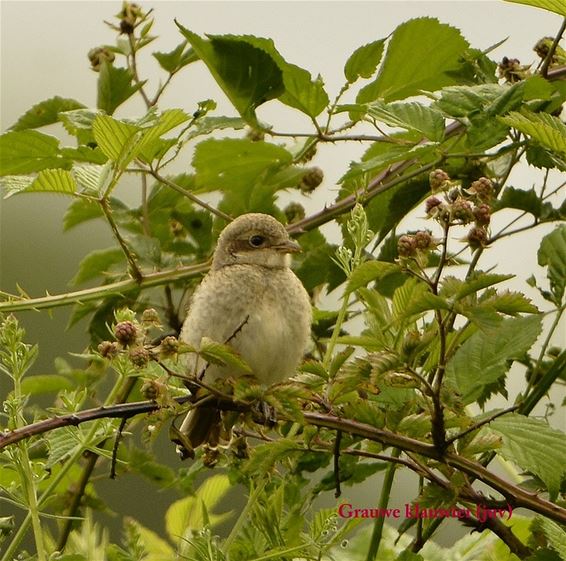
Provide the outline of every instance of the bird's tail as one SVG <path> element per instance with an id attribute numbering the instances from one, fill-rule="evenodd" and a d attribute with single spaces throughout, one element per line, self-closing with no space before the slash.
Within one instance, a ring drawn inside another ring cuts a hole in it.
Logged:
<path id="1" fill-rule="evenodd" d="M 188 457 L 194 458 L 194 450 L 198 447 L 204 444 L 212 448 L 216 448 L 221 438 L 222 428 L 222 421 L 220 412 L 217 408 L 199 407 L 190 411 L 187 415 L 180 428 L 180 432 L 182 436 L 182 441 L 178 443 L 178 450 L 183 460 Z"/>

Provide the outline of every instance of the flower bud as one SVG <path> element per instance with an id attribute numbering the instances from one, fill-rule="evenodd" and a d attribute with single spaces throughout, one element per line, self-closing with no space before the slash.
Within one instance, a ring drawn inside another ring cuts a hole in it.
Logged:
<path id="1" fill-rule="evenodd" d="M 92 49 L 88 53 L 88 57 L 91 64 L 91 68 L 95 71 L 98 72 L 103 61 L 108 61 L 106 62 L 111 63 L 115 60 L 115 55 L 108 49 L 104 47 L 97 47 Z"/>
<path id="2" fill-rule="evenodd" d="M 417 249 L 422 250 L 427 250 L 431 248 L 433 244 L 433 239 L 431 233 L 427 231 L 418 231 L 414 236 L 414 242 Z"/>
<path id="3" fill-rule="evenodd" d="M 145 367 L 148 363 L 151 357 L 149 350 L 144 347 L 137 347 L 130 350 L 129 355 L 130 360 L 135 367 L 141 368 Z"/>
<path id="4" fill-rule="evenodd" d="M 113 359 L 119 352 L 119 348 L 116 342 L 107 341 L 103 341 L 98 345 L 97 349 L 100 355 L 104 358 Z"/>
<path id="5" fill-rule="evenodd" d="M 457 220 L 464 224 L 470 223 L 473 219 L 473 214 L 471 204 L 463 198 L 458 198 L 451 206 L 451 211 L 452 219 Z"/>
<path id="6" fill-rule="evenodd" d="M 479 201 L 485 202 L 489 202 L 493 197 L 494 193 L 494 189 L 492 181 L 488 178 L 482 176 L 481 178 L 473 182 L 470 186 L 467 192 L 476 196 Z"/>

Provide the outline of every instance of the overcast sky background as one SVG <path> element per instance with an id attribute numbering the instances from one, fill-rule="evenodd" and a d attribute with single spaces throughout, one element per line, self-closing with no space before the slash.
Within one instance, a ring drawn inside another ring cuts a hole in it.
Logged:
<path id="1" fill-rule="evenodd" d="M 556 33 L 562 20 L 558 15 L 520 5 L 497 1 L 423 1 L 314 2 L 198 2 L 176 1 L 139 2 L 144 9 L 154 8 L 156 21 L 151 33 L 160 36 L 146 51 L 169 51 L 183 40 L 172 21 L 175 17 L 186 27 L 200 34 L 215 33 L 251 34 L 273 38 L 277 48 L 287 60 L 323 76 L 331 99 L 343 84 L 343 66 L 347 58 L 358 46 L 388 35 L 400 23 L 414 17 L 431 16 L 459 28 L 473 47 L 484 49 L 508 37 L 508 41 L 491 55 L 496 61 L 506 56 L 529 63 L 537 60 L 532 48 L 539 38 Z M 56 95 L 73 98 L 95 107 L 97 74 L 90 69 L 86 53 L 93 47 L 115 41 L 115 34 L 101 21 L 119 12 L 122 2 L 30 2 L 18 0 L 0 2 L 0 126 L 4 132 L 19 116 L 36 103 Z M 0 290 L 14 291 L 17 282 L 32 295 L 40 295 L 47 289 L 53 293 L 65 291 L 80 259 L 93 249 L 107 246 L 113 243 L 105 225 L 91 225 L 63 234 L 60 220 L 69 201 L 53 196 L 24 195 L 0 202 Z M 45 314 L 21 313 L 31 341 L 40 341 L 41 359 L 37 369 L 50 370 L 53 358 L 71 350 L 79 353 L 85 344 L 84 324 L 63 335 L 62 331 L 68 310 L 57 310 L 52 320 Z M 517 274 L 519 280 L 508 286 L 525 291 L 523 279 L 534 273 L 542 280 L 542 270 L 536 266 L 536 250 L 543 234 L 551 230 L 550 226 L 505 242 L 487 252 L 485 268 L 489 265 L 497 266 L 500 272 Z M 213 98 L 220 103 L 216 114 L 235 114 L 200 62 L 182 70 L 160 104 L 161 108 L 178 107 L 193 113 L 199 100 Z M 367 146 L 343 142 L 338 146 L 321 147 L 315 164 L 325 169 L 325 189 L 304 204 L 309 211 L 336 197 L 335 182 L 347 168 L 350 161 L 358 158 Z M 311 130 L 301 116 L 276 102 L 270 102 L 260 109 L 259 116 L 280 131 Z M 149 78 L 148 90 L 152 92 L 164 76 L 151 56 L 141 56 L 140 75 Z M 512 176 L 512 185 L 527 189 L 540 180 L 540 174 L 525 166 Z M 141 100 L 126 104 L 116 116 L 139 116 L 145 112 Z M 566 416 L 563 409 L 551 421 L 566 429 Z M 566 340 L 566 328 L 564 324 L 555 337 L 557 342 Z M 70 142 L 56 126 L 46 130 Z M 136 200 L 126 185 L 122 190 L 125 199 Z M 175 172 L 187 168 L 187 158 L 177 164 Z M 429 224 L 417 218 L 412 227 L 423 227 Z M 565 392 L 555 391 L 553 399 L 562 401 Z M 550 188 L 559 184 L 558 174 L 551 177 Z M 514 393 L 522 386 L 522 379 L 518 378 Z M 526 291 L 539 304 L 535 291 Z M 333 236 L 332 227 L 325 232 Z"/>

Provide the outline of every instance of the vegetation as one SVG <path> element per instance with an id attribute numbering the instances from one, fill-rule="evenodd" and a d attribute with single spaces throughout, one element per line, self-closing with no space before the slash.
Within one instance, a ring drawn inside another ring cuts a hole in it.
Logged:
<path id="1" fill-rule="evenodd" d="M 23 293 L 0 293 L 0 375 L 11 384 L 0 419 L 0 498 L 22 512 L 22 516 L 0 518 L 1 560 L 115 561 L 226 560 L 511 560 L 554 561 L 566 558 L 566 437 L 547 420 L 561 405 L 551 404 L 544 419 L 531 414 L 552 388 L 566 383 L 566 351 L 549 344 L 564 318 L 566 275 L 565 181 L 555 172 L 566 171 L 566 127 L 560 117 L 566 94 L 566 58 L 559 44 L 566 25 L 565 7 L 551 0 L 523 0 L 525 4 L 558 12 L 565 20 L 556 37 L 537 42 L 538 67 L 507 58 L 498 63 L 468 43 L 458 30 L 433 18 L 412 19 L 345 58 L 344 85 L 333 98 L 320 79 L 283 59 L 270 39 L 233 35 L 199 36 L 177 21 L 180 43 L 173 51 L 150 53 L 166 75 L 155 92 L 139 74 L 137 60 L 151 49 L 153 13 L 126 2 L 115 20 L 116 44 L 93 48 L 88 55 L 98 78 L 98 106 L 92 109 L 73 99 L 53 97 L 29 109 L 0 139 L 0 184 L 6 197 L 49 192 L 70 198 L 63 226 L 68 231 L 95 219 L 109 224 L 116 244 L 92 252 L 77 267 L 74 292 L 33 297 Z M 242 363 L 223 341 L 203 341 L 198 349 L 177 341 L 187 299 L 205 271 L 218 233 L 231 218 L 250 211 L 270 213 L 286 223 L 303 248 L 295 269 L 313 299 L 314 317 L 311 351 L 294 379 L 266 389 L 247 376 L 220 386 L 205 386 L 182 371 L 182 354 L 196 353 L 225 365 Z M 124 516 L 123 543 L 109 543 L 108 531 L 92 518 L 103 507 L 96 486 L 108 474 L 119 479 L 129 472 L 179 494 L 164 514 L 167 536 Z M 16 316 L 27 310 L 48 310 L 73 305 L 72 324 L 88 321 L 91 348 L 48 376 L 29 373 L 39 349 L 28 342 Z M 236 435 L 225 449 L 198 451 L 195 461 L 172 463 L 155 452 L 154 445 L 160 434 L 179 441 L 178 420 L 194 403 L 185 385 L 222 407 Z M 485 256 L 503 240 L 526 231 L 541 237 L 537 261 L 547 274 L 530 277 L 523 291 L 510 291 L 504 257 L 496 270 L 486 269 Z M 215 100 L 205 99 L 191 112 L 162 106 L 162 95 L 188 66 L 204 64 L 234 108 L 234 115 L 217 115 Z M 301 203 L 316 190 L 331 189 L 316 162 L 318 145 L 330 144 L 338 156 L 344 143 L 361 141 L 368 145 L 364 155 L 345 170 L 335 202 L 307 216 Z M 258 118 L 257 109 L 267 101 L 284 104 L 310 119 L 311 132 L 285 131 Z M 411 470 L 418 478 L 418 493 L 401 505 L 391 504 L 390 495 L 398 470 Z M 446 549 L 434 544 L 434 533 L 450 517 L 474 531 Z M 361 506 L 340 497 L 344 487 L 366 485 L 377 472 L 384 472 L 383 486 Z M 116 192 L 125 176 L 139 179 L 139 206 L 129 206 Z M 227 491 L 237 484 L 248 499 L 241 513 L 221 512 Z M 144 98 L 146 114 L 118 119 L 113 113 L 134 96 Z M 509 178 L 525 162 L 538 171 L 538 181 L 530 190 Z M 56 123 L 77 140 L 71 148 L 37 129 Z M 505 390 L 511 371 L 525 378 L 524 390 L 512 401 Z M 319 228 L 333 220 L 341 227 L 341 246 L 330 243 Z M 428 229 L 406 232 L 406 216 L 428 216 Z M 321 309 L 321 293 L 340 293 L 339 309 Z M 276 410 L 277 423 L 266 423 L 257 402 L 265 402 Z M 320 510 L 314 501 L 332 492 L 337 507 Z M 170 165 L 189 158 L 193 158 L 183 174 L 171 175 Z M 535 288 L 544 304 L 538 307 L 525 295 Z M 492 409 L 491 396 L 507 401 L 507 407 Z M 293 192 L 293 202 L 283 207 L 279 194 Z M 496 460 L 505 463 L 507 476 L 493 469 Z M 221 522 L 231 529 L 219 536 Z M 39 406 L 55 394 L 50 407 Z"/>

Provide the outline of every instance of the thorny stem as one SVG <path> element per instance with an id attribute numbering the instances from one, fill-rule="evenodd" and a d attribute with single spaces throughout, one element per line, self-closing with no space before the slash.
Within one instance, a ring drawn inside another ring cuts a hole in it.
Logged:
<path id="1" fill-rule="evenodd" d="M 544 60 L 540 70 L 540 74 L 545 78 L 547 78 L 548 70 L 550 66 L 555 53 L 559 43 L 563 35 L 566 30 L 566 16 L 562 22 L 561 26 L 557 34 L 554 39 L 552 44 Z"/>
<path id="2" fill-rule="evenodd" d="M 194 203 L 220 218 L 228 222 L 230 222 L 234 219 L 229 215 L 220 210 L 215 208 L 198 198 L 194 194 L 178 185 L 172 181 L 164 177 L 156 171 L 152 169 L 140 170 L 151 175 L 155 178 L 155 179 L 173 189 L 189 199 Z"/>
<path id="3" fill-rule="evenodd" d="M 152 106 L 152 102 L 147 95 L 144 89 L 143 84 L 140 80 L 138 73 L 137 67 L 136 54 L 137 50 L 136 47 L 134 35 L 129 33 L 128 38 L 131 54 L 127 59 L 130 65 L 132 72 L 134 82 L 137 86 L 146 106 L 148 109 Z"/>
<path id="4" fill-rule="evenodd" d="M 126 242 L 122 236 L 112 215 L 112 211 L 107 199 L 103 197 L 99 201 L 100 205 L 113 233 L 121 248 L 128 262 L 131 275 L 138 285 L 142 282 L 143 276 L 139 268 L 134 255 L 129 248 Z"/>

